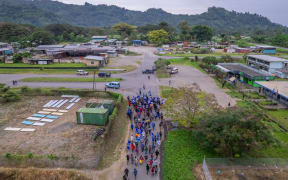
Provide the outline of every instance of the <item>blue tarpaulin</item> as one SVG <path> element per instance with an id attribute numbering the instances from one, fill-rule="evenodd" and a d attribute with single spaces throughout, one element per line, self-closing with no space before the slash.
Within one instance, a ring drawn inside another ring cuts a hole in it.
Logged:
<path id="1" fill-rule="evenodd" d="M 47 115 L 46 118 L 53 119 L 58 119 L 58 116 Z"/>
<path id="2" fill-rule="evenodd" d="M 39 117 L 43 118 L 47 115 L 38 114 L 34 114 L 31 116 L 35 117 Z"/>
<path id="3" fill-rule="evenodd" d="M 31 125 L 35 122 L 27 121 L 23 121 L 20 123 L 27 125 Z"/>

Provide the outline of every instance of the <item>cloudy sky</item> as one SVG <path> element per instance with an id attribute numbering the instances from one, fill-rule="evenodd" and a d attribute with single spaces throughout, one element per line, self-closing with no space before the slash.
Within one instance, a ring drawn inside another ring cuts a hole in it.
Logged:
<path id="1" fill-rule="evenodd" d="M 234 10 L 240 12 L 246 12 L 257 13 L 267 17 L 272 21 L 278 23 L 288 26 L 288 15 L 287 10 L 288 4 L 288 0 L 142 0 L 82 0 L 57 0 L 65 3 L 74 4 L 83 4 L 86 2 L 97 5 L 98 4 L 116 5 L 122 7 L 132 10 L 139 10 L 144 11 L 150 8 L 161 8 L 166 11 L 176 14 L 198 14 L 207 11 L 207 8 L 213 6 L 219 7 L 223 7 L 229 10 Z"/>

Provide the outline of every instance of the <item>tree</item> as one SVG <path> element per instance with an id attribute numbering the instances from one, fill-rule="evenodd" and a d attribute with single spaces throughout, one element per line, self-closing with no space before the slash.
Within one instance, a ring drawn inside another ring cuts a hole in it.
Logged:
<path id="1" fill-rule="evenodd" d="M 37 30 L 39 31 L 35 31 L 33 34 L 32 32 L 31 39 L 32 42 L 38 44 L 36 45 L 49 44 L 47 45 L 52 44 L 54 43 L 54 38 L 53 34 L 50 33 L 46 31 L 41 30 Z"/>
<path id="2" fill-rule="evenodd" d="M 211 40 L 213 36 L 213 32 L 212 28 L 211 28 L 207 26 L 201 25 L 197 25 L 199 26 L 194 26 L 192 29 L 191 34 L 196 40 L 196 41 L 200 42 L 211 41 Z"/>
<path id="3" fill-rule="evenodd" d="M 18 53 L 15 53 L 13 56 L 12 61 L 13 59 L 13 63 L 18 63 L 22 62 L 23 59 L 22 54 Z"/>
<path id="4" fill-rule="evenodd" d="M 118 23 L 120 24 L 115 24 L 112 28 L 112 30 L 116 32 L 122 36 L 122 38 L 126 38 L 130 36 L 133 32 L 136 32 L 136 28 L 138 27 L 131 25 L 130 25 L 126 23 Z"/>
<path id="5" fill-rule="evenodd" d="M 230 109 L 211 113 L 206 113 L 202 115 L 199 119 L 199 125 L 195 129 L 199 142 L 203 147 L 211 150 L 222 155 L 232 157 L 236 157 L 242 154 L 249 153 L 251 149 L 260 148 L 264 148 L 271 143 L 275 142 L 269 130 L 261 121 L 264 117 L 262 113 L 254 110 L 256 109 L 251 110 L 235 108 Z"/>
<path id="6" fill-rule="evenodd" d="M 211 64 L 215 65 L 219 62 L 215 56 L 207 56 L 203 58 L 202 61 L 204 63 L 208 65 L 212 65 Z"/>
<path id="7" fill-rule="evenodd" d="M 284 47 L 288 47 L 288 35 L 286 34 L 278 34 L 274 36 L 271 41 L 272 41 L 272 44 L 278 46 Z"/>
<path id="8" fill-rule="evenodd" d="M 168 42 L 168 34 L 165 30 L 161 29 L 162 30 L 155 30 L 148 33 L 147 35 L 150 42 L 158 45 L 158 46 L 162 45 L 167 42 Z"/>
<path id="9" fill-rule="evenodd" d="M 180 34 L 180 38 L 182 41 L 186 41 L 191 39 L 191 34 L 190 36 L 191 28 L 187 22 L 188 21 L 182 21 L 178 24 L 178 28 L 179 28 L 181 32 Z"/>
<path id="10" fill-rule="evenodd" d="M 165 111 L 167 116 L 170 117 L 181 125 L 185 127 L 189 127 L 190 128 L 194 126 L 198 123 L 198 119 L 200 115 L 204 112 L 212 112 L 217 111 L 219 107 L 218 106 L 214 96 L 206 93 L 202 92 L 197 84 L 194 84 L 194 87 L 189 87 L 191 88 L 186 87 L 175 89 L 173 94 L 167 98 L 164 107 L 166 111 Z"/>

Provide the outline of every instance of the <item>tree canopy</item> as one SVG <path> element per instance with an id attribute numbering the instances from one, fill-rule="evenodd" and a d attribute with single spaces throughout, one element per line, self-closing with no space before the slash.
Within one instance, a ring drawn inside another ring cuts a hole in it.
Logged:
<path id="1" fill-rule="evenodd" d="M 168 42 L 168 34 L 165 30 L 161 29 L 162 30 L 156 30 L 152 31 L 147 34 L 149 41 L 154 44 L 157 44 L 158 46 L 163 45 L 163 44 Z"/>
<path id="2" fill-rule="evenodd" d="M 256 148 L 263 148 L 270 144 L 275 142 L 269 130 L 261 121 L 265 117 L 259 112 L 255 112 L 255 110 L 250 110 L 238 108 L 229 108 L 231 109 L 216 112 L 214 113 L 206 113 L 199 118 L 199 125 L 195 129 L 196 134 L 200 144 L 205 148 L 212 150 L 219 154 L 230 157 L 237 157 L 243 154 L 247 154 L 252 150 Z"/>

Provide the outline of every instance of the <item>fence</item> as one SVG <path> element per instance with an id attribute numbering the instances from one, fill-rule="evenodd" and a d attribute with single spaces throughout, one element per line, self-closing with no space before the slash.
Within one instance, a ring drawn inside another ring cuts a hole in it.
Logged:
<path id="1" fill-rule="evenodd" d="M 237 159 L 219 158 L 203 158 L 202 170 L 206 180 L 219 179 L 277 179 L 286 179 L 288 175 L 288 159 L 274 158 L 253 158 L 245 159 L 241 158 Z"/>

